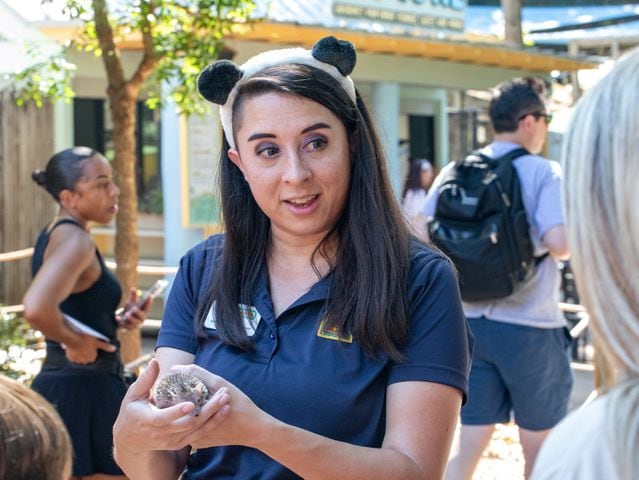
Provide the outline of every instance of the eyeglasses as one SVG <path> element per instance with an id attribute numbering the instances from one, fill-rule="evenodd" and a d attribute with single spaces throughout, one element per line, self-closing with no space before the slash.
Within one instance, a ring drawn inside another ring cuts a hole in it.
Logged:
<path id="1" fill-rule="evenodd" d="M 546 124 L 550 124 L 552 120 L 553 116 L 552 114 L 545 112 L 529 112 L 520 116 L 517 120 L 517 122 L 521 121 L 522 120 L 529 115 L 530 115 L 534 116 L 536 120 L 543 117 L 545 120 Z"/>

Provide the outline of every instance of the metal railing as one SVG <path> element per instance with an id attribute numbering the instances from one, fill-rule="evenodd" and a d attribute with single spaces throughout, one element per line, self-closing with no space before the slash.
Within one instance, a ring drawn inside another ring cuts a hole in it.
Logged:
<path id="1" fill-rule="evenodd" d="M 140 275 L 158 276 L 175 275 L 179 267 L 169 266 L 138 265 L 136 269 Z M 0 263 L 9 262 L 31 257 L 33 254 L 34 248 L 28 248 L 4 253 L 0 253 Z M 0 315 L 15 313 L 20 313 L 24 310 L 22 305 L 11 305 L 9 306 L 0 306 Z M 106 260 L 105 265 L 113 271 L 118 267 L 115 261 Z"/>
<path id="2" fill-rule="evenodd" d="M 165 266 L 137 265 L 137 272 L 142 275 L 158 276 L 173 275 L 177 272 L 177 267 Z M 27 248 L 25 249 L 4 253 L 0 253 L 0 263 L 19 260 L 32 257 L 34 248 Z M 152 354 L 145 354 L 132 361 L 125 364 L 124 367 L 125 372 L 131 373 L 136 371 L 148 363 L 152 359 Z M 0 306 L 0 319 L 7 315 L 23 313 L 24 309 L 23 305 L 19 304 L 18 305 Z M 117 267 L 116 262 L 107 260 L 105 263 L 107 267 L 113 270 Z M 147 319 L 147 323 L 156 328 L 160 322 L 153 319 Z"/>
<path id="3" fill-rule="evenodd" d="M 0 263 L 12 261 L 32 257 L 34 249 L 32 248 L 25 249 L 4 253 L 0 253 Z"/>

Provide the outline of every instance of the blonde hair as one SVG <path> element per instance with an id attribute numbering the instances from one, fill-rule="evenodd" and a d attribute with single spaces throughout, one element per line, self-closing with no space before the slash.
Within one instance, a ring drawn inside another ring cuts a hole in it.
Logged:
<path id="1" fill-rule="evenodd" d="M 639 456 L 636 451 L 639 440 L 639 90 L 639 49 L 634 49 L 620 60 L 606 77 L 580 100 L 565 138 L 562 156 L 565 173 L 564 196 L 567 235 L 571 253 L 571 260 L 581 301 L 591 315 L 591 324 L 602 363 L 609 366 L 600 372 L 604 390 L 611 389 L 608 428 L 608 437 L 613 443 L 621 478 L 639 478 Z"/>
<path id="2" fill-rule="evenodd" d="M 66 428 L 56 410 L 40 395 L 26 386 L 1 374 L 0 376 L 0 478 L 16 480 L 65 480 L 71 476 L 72 458 L 72 446 Z"/>

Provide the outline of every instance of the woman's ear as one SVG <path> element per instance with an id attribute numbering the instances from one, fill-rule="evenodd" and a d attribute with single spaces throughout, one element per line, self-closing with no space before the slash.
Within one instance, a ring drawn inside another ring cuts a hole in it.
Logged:
<path id="1" fill-rule="evenodd" d="M 245 174 L 241 159 L 239 152 L 235 149 L 233 148 L 229 148 L 227 152 L 227 155 L 229 159 L 243 174 Z"/>
<path id="2" fill-rule="evenodd" d="M 60 192 L 59 197 L 59 204 L 66 208 L 69 208 L 73 206 L 75 196 L 74 192 L 68 189 L 64 189 Z"/>

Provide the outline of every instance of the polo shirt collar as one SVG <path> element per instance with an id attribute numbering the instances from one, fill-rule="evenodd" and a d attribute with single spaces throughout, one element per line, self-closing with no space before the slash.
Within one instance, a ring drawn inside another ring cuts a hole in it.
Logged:
<path id="1" fill-rule="evenodd" d="M 268 317 L 263 314 L 267 312 L 273 312 L 273 306 L 269 288 L 268 268 L 265 259 L 262 263 L 257 286 L 253 298 L 253 304 L 261 314 L 263 318 Z M 331 271 L 324 277 L 319 280 L 305 293 L 286 309 L 289 310 L 313 302 L 324 301 L 328 298 L 333 277 L 333 272 Z"/>

